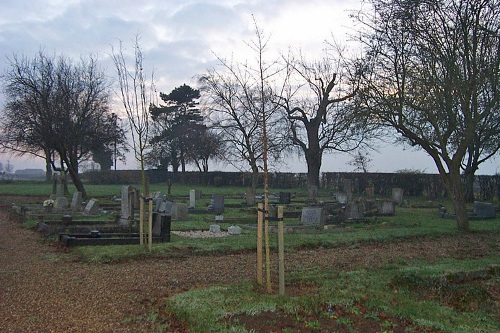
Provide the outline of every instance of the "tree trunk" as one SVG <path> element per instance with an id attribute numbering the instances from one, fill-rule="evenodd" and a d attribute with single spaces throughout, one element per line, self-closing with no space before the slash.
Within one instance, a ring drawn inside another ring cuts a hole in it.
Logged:
<path id="1" fill-rule="evenodd" d="M 251 186 L 255 193 L 256 193 L 256 190 L 259 184 L 259 171 L 257 165 L 255 164 L 256 165 L 252 165 L 252 184 Z"/>
<path id="2" fill-rule="evenodd" d="M 45 180 L 47 183 L 51 183 L 52 181 L 52 177 L 53 175 L 51 161 L 50 163 L 50 158 L 46 157 L 45 162 L 46 160 L 46 165 Z"/>
<path id="3" fill-rule="evenodd" d="M 464 176 L 465 199 L 467 201 L 466 202 L 472 203 L 475 199 L 474 194 L 474 185 L 475 177 L 474 173 L 469 172 L 465 171 L 463 176 Z"/>
<path id="4" fill-rule="evenodd" d="M 308 172 L 307 173 L 308 191 L 310 201 L 315 201 L 316 197 L 316 193 L 320 183 L 319 181 L 320 171 L 322 159 L 322 155 L 320 149 L 313 149 L 309 148 L 305 154 L 306 158 Z"/>
<path id="5" fill-rule="evenodd" d="M 75 166 L 69 163 L 67 163 L 69 173 L 73 183 L 77 190 L 78 191 L 82 193 L 82 198 L 87 198 L 87 195 L 82 181 L 79 175 L 78 171 L 78 167 L 77 166 L 75 171 Z"/>
<path id="6" fill-rule="evenodd" d="M 462 184 L 459 168 L 455 168 L 458 170 L 449 171 L 451 172 L 445 176 L 445 184 L 450 194 L 453 203 L 456 219 L 457 226 L 460 231 L 465 232 L 469 232 L 469 218 L 467 212 L 464 188 Z"/>

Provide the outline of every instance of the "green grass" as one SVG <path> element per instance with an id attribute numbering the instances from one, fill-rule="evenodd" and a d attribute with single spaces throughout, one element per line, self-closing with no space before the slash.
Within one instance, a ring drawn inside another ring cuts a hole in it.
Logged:
<path id="1" fill-rule="evenodd" d="M 287 279 L 306 280 L 319 286 L 319 291 L 311 295 L 292 297 L 259 294 L 250 282 L 237 282 L 228 286 L 215 286 L 210 288 L 193 290 L 171 297 L 166 305 L 169 310 L 174 312 L 179 318 L 187 322 L 192 332 L 227 332 L 227 328 L 222 318 L 242 313 L 255 314 L 264 311 L 280 311 L 294 315 L 300 311 L 321 312 L 320 305 L 325 304 L 339 304 L 352 307 L 356 304 L 363 303 L 373 314 L 382 311 L 397 317 L 407 318 L 422 326 L 438 328 L 446 332 L 500 332 L 500 324 L 498 314 L 490 313 L 480 310 L 469 312 L 463 312 L 441 305 L 438 301 L 419 298 L 401 287 L 396 293 L 393 286 L 389 283 L 398 273 L 411 271 L 425 277 L 443 275 L 451 268 L 458 271 L 470 271 L 500 262 L 500 253 L 480 260 L 465 261 L 445 259 L 432 265 L 417 264 L 400 268 L 387 268 L 379 270 L 339 271 L 323 271 L 315 269 L 290 274 Z M 231 332 L 245 332 L 242 327 L 234 326 Z"/>

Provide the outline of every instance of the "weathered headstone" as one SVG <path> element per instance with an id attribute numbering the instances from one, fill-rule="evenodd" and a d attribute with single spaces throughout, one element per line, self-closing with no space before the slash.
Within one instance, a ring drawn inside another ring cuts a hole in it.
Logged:
<path id="1" fill-rule="evenodd" d="M 177 203 L 176 206 L 176 219 L 179 220 L 187 220 L 188 218 L 188 205 L 184 203 Z"/>
<path id="2" fill-rule="evenodd" d="M 230 226 L 228 229 L 228 234 L 231 235 L 240 235 L 241 233 L 241 229 L 242 231 L 241 227 L 237 226 Z"/>
<path id="3" fill-rule="evenodd" d="M 221 232 L 220 225 L 214 224 L 212 225 L 210 225 L 209 231 L 213 233 L 219 233 Z"/>
<path id="4" fill-rule="evenodd" d="M 378 201 L 377 203 L 378 215 L 391 216 L 395 215 L 395 205 L 394 201 L 386 200 L 382 201 Z"/>
<path id="5" fill-rule="evenodd" d="M 78 191 L 77 191 L 73 193 L 73 194 L 70 206 L 70 209 L 73 211 L 81 211 L 82 209 L 82 192 Z"/>
<path id="6" fill-rule="evenodd" d="M 351 202 L 352 200 L 353 194 L 352 185 L 352 181 L 349 179 L 344 179 L 342 182 L 342 187 L 345 194 L 346 192 L 347 199 L 347 203 Z"/>
<path id="7" fill-rule="evenodd" d="M 306 225 L 317 225 L 321 227 L 324 225 L 326 216 L 325 216 L 323 208 L 319 207 L 305 207 L 302 209 L 301 220 L 301 224 Z"/>
<path id="8" fill-rule="evenodd" d="M 392 191 L 392 198 L 393 202 L 399 205 L 402 204 L 403 200 L 403 189 L 401 188 L 393 188 Z"/>
<path id="9" fill-rule="evenodd" d="M 59 210 L 61 210 L 67 208 L 69 204 L 67 198 L 62 196 L 63 197 L 57 197 L 55 201 L 54 208 L 54 209 Z"/>
<path id="10" fill-rule="evenodd" d="M 132 202 L 134 194 L 134 188 L 131 186 L 122 186 L 121 191 L 121 201 L 120 222 L 118 222 L 122 225 L 130 225 L 131 221 L 132 219 L 133 221 L 133 202 Z"/>
<path id="11" fill-rule="evenodd" d="M 347 219 L 353 220 L 362 219 L 364 218 L 365 206 L 364 202 L 360 201 L 353 201 L 347 205 L 346 212 Z"/>
<path id="12" fill-rule="evenodd" d="M 342 192 L 339 192 L 335 194 L 336 201 L 341 204 L 347 204 L 348 202 L 348 198 L 347 194 Z"/>
<path id="13" fill-rule="evenodd" d="M 496 208 L 492 203 L 482 202 L 475 201 L 474 203 L 473 210 L 476 216 L 482 218 L 495 218 L 496 216 Z"/>
<path id="14" fill-rule="evenodd" d="M 95 199 L 91 199 L 87 204 L 84 209 L 83 214 L 86 215 L 98 215 L 100 210 L 98 203 L 99 202 Z"/>
<path id="15" fill-rule="evenodd" d="M 190 190 L 189 195 L 189 208 L 195 208 L 196 206 L 196 191 L 194 190 Z"/>
<path id="16" fill-rule="evenodd" d="M 215 212 L 215 213 L 219 215 L 223 213 L 224 211 L 224 196 L 222 195 L 213 195 L 211 201 L 211 210 Z"/>

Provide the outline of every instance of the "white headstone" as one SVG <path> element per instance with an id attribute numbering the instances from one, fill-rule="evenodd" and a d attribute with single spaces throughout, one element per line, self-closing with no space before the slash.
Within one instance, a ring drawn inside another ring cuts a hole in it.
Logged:
<path id="1" fill-rule="evenodd" d="M 195 208 L 196 204 L 196 191 L 194 190 L 190 190 L 189 197 L 189 208 Z"/>

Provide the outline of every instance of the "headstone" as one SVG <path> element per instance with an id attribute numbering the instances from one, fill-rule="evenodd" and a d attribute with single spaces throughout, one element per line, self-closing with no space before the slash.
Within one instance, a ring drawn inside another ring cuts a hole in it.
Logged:
<path id="1" fill-rule="evenodd" d="M 224 211 L 224 196 L 222 195 L 213 195 L 211 201 L 211 210 L 215 212 L 218 215 L 222 214 Z"/>
<path id="2" fill-rule="evenodd" d="M 352 185 L 352 181 L 349 179 L 344 179 L 342 182 L 342 187 L 345 194 L 346 192 L 347 199 L 347 203 L 351 202 L 352 200 L 353 194 Z"/>
<path id="3" fill-rule="evenodd" d="M 395 215 L 395 202 L 393 201 L 387 200 L 383 200 L 385 201 L 381 201 L 377 202 L 378 215 L 391 216 Z"/>
<path id="4" fill-rule="evenodd" d="M 84 209 L 83 214 L 86 215 L 98 215 L 100 210 L 98 203 L 99 202 L 95 199 L 91 199 L 87 204 Z"/>
<path id="5" fill-rule="evenodd" d="M 249 206 L 254 206 L 256 202 L 256 197 L 255 199 L 256 192 L 255 194 L 255 189 L 251 188 L 247 188 L 246 195 L 246 204 Z"/>
<path id="6" fill-rule="evenodd" d="M 277 212 L 278 210 L 276 205 L 268 205 L 268 217 L 271 221 L 272 220 L 277 218 Z"/>
<path id="7" fill-rule="evenodd" d="M 77 191 L 73 193 L 73 194 L 70 206 L 70 209 L 73 211 L 81 211 L 82 209 L 82 192 L 78 191 Z"/>
<path id="8" fill-rule="evenodd" d="M 289 192 L 280 192 L 279 195 L 279 203 L 282 204 L 290 204 L 291 200 L 291 193 Z"/>
<path id="9" fill-rule="evenodd" d="M 347 194 L 342 192 L 339 192 L 335 194 L 336 201 L 341 204 L 347 204 L 348 202 L 348 198 Z"/>
<path id="10" fill-rule="evenodd" d="M 121 201 L 120 220 L 119 224 L 124 225 L 128 225 L 130 224 L 132 219 L 133 219 L 133 202 L 132 202 L 134 194 L 134 188 L 131 186 L 122 186 L 121 191 Z"/>
<path id="11" fill-rule="evenodd" d="M 196 206 L 196 191 L 194 190 L 190 190 L 189 195 L 189 208 L 195 208 Z"/>
<path id="12" fill-rule="evenodd" d="M 392 198 L 393 202 L 399 205 L 402 204 L 403 200 L 403 189 L 401 188 L 393 188 L 392 191 Z"/>
<path id="13" fill-rule="evenodd" d="M 346 214 L 347 219 L 356 220 L 365 218 L 364 217 L 365 207 L 364 202 L 360 201 L 353 201 L 347 205 Z"/>
<path id="14" fill-rule="evenodd" d="M 177 203 L 176 206 L 176 219 L 179 220 L 187 220 L 188 218 L 188 205 L 184 203 Z"/>
<path id="15" fill-rule="evenodd" d="M 238 226 L 230 226 L 228 229 L 228 234 L 231 235 L 239 235 L 241 234 L 241 230 L 243 230 Z"/>
<path id="16" fill-rule="evenodd" d="M 213 233 L 220 233 L 221 231 L 220 226 L 216 224 L 212 225 L 210 225 L 210 227 L 209 231 Z"/>
<path id="17" fill-rule="evenodd" d="M 55 201 L 54 208 L 57 210 L 61 210 L 67 208 L 69 204 L 68 205 L 68 201 L 66 197 L 57 197 Z"/>
<path id="18" fill-rule="evenodd" d="M 482 202 L 475 201 L 474 203 L 473 210 L 476 216 L 482 218 L 495 218 L 496 216 L 496 208 L 492 203 Z"/>
<path id="19" fill-rule="evenodd" d="M 317 225 L 321 227 L 323 227 L 325 220 L 325 216 L 323 208 L 319 207 L 305 207 L 302 209 L 301 220 L 301 224 L 306 225 Z"/>

